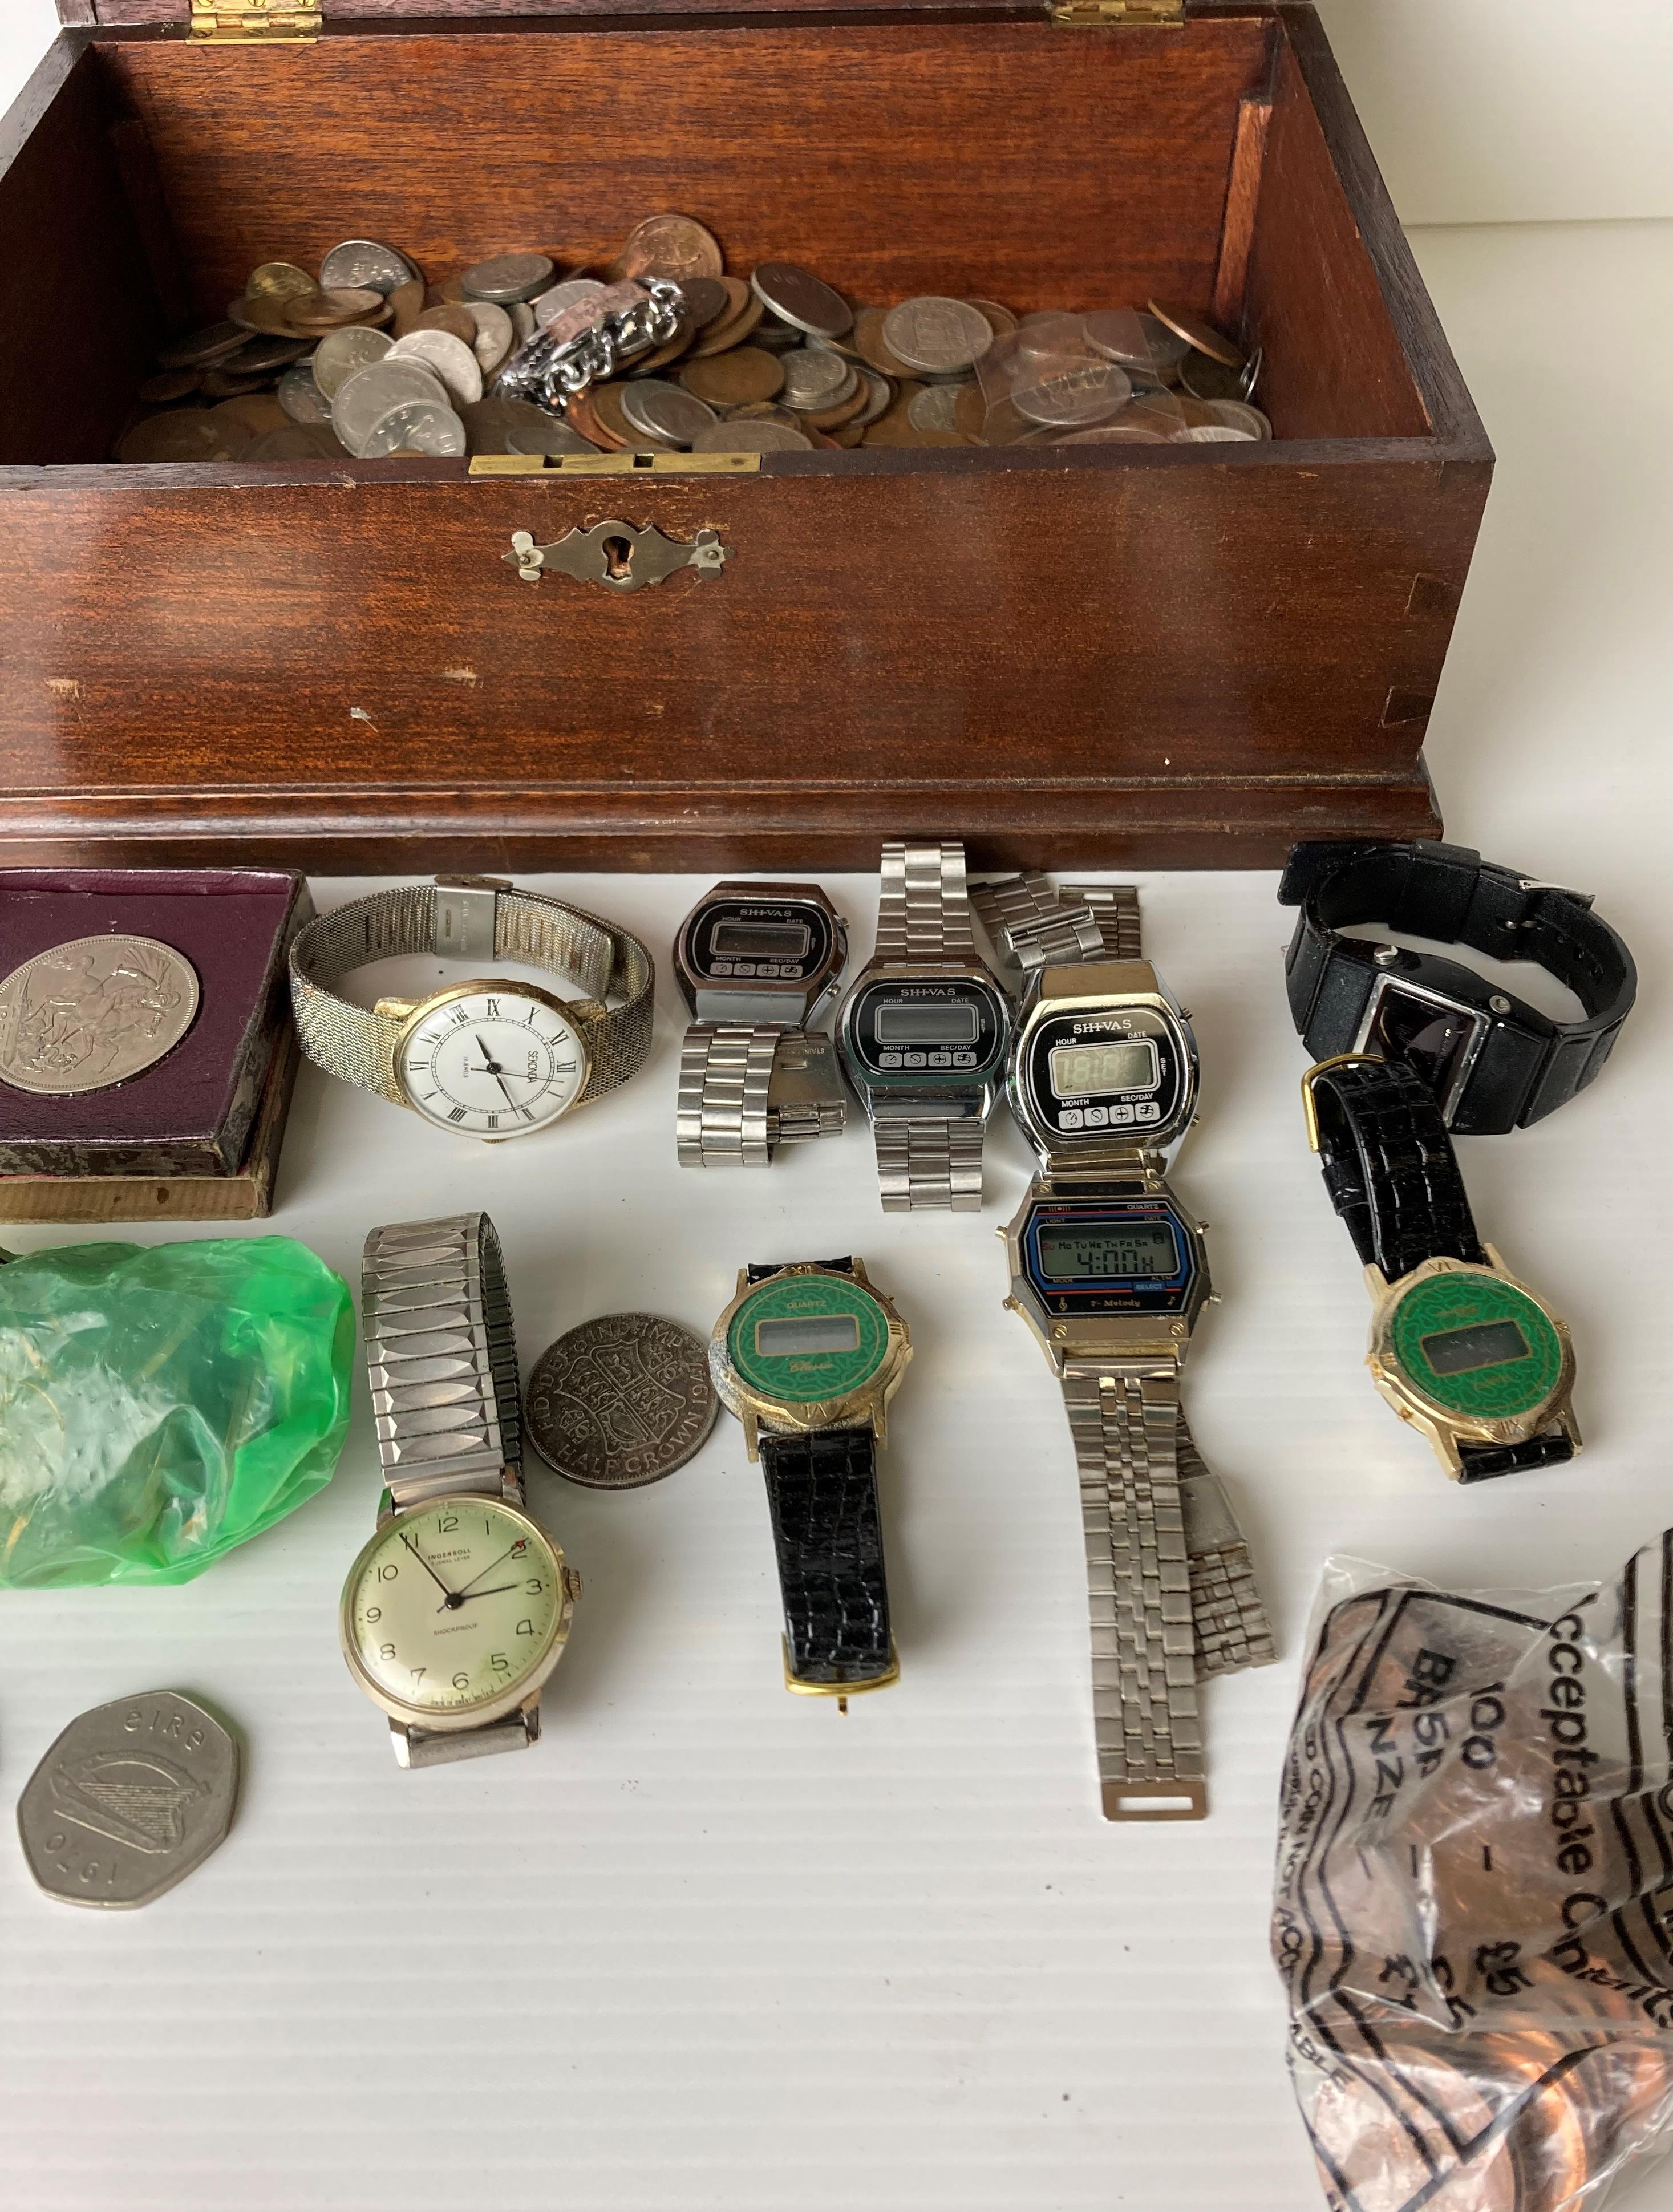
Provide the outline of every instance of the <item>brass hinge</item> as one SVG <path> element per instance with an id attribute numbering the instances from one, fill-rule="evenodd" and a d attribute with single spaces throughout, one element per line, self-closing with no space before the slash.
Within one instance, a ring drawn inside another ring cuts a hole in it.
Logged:
<path id="1" fill-rule="evenodd" d="M 190 36 L 194 41 L 221 44 L 249 43 L 300 45 L 313 42 L 322 30 L 321 6 L 306 4 L 306 0 L 224 0 L 224 4 L 216 4 L 216 0 L 191 0 Z"/>
<path id="2" fill-rule="evenodd" d="M 1186 0 L 1047 0 L 1047 15 L 1053 23 L 1065 27 L 1182 27 L 1185 21 Z"/>
<path id="3" fill-rule="evenodd" d="M 520 477 L 550 473 L 595 477 L 647 474 L 701 473 L 745 473 L 759 471 L 761 456 L 757 453 L 639 453 L 625 451 L 593 454 L 484 455 L 471 458 L 467 473 L 472 477 Z"/>

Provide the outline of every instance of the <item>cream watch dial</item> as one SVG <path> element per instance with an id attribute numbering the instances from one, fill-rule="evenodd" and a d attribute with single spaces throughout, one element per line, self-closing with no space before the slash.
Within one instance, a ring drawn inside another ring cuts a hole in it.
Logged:
<path id="1" fill-rule="evenodd" d="M 517 1692 L 551 1651 L 563 1623 L 566 1594 L 561 1556 L 534 1523 L 491 1498 L 447 1498 L 397 1516 L 380 1529 L 351 1568 L 343 1602 L 344 1638 L 356 1666 L 382 1694 L 419 1714 L 465 1716 L 497 1703 L 509 1710 Z"/>
<path id="2" fill-rule="evenodd" d="M 585 1081 L 588 1059 L 577 1031 L 554 1002 L 506 986 L 467 986 L 430 1000 L 409 1025 L 396 1056 L 398 1077 L 410 1104 L 435 1124 L 479 1138 L 498 1139 L 529 1133 L 549 1125 L 573 1105 Z"/>

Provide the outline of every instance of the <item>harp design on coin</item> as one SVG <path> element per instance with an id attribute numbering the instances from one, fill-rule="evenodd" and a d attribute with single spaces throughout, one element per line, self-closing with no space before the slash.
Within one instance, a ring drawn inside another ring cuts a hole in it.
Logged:
<path id="1" fill-rule="evenodd" d="M 205 1794 L 203 1785 L 181 1769 L 156 1754 L 93 1753 L 59 1765 L 51 1775 L 52 1793 L 65 1820 L 148 1855 L 177 1848 L 185 1838 L 186 1808 Z"/>
<path id="2" fill-rule="evenodd" d="M 700 574 L 718 573 L 732 552 L 712 526 L 700 529 L 690 540 L 672 539 L 654 526 L 638 526 L 611 518 L 584 530 L 575 528 L 551 544 L 538 545 L 526 530 L 513 533 L 511 551 L 502 556 L 526 582 L 538 583 L 544 573 L 557 573 L 583 582 L 596 582 L 616 592 L 634 592 L 689 566 Z"/>

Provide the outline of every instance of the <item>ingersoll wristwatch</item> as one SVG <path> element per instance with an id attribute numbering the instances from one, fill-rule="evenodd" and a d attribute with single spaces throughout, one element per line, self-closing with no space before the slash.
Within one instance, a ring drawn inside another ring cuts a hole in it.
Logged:
<path id="1" fill-rule="evenodd" d="M 1007 997 L 975 946 L 962 844 L 952 842 L 927 845 L 888 844 L 883 848 L 876 954 L 851 987 L 842 1008 L 838 1034 L 843 1066 L 873 1129 L 882 1206 L 889 1212 L 930 1208 L 977 1211 L 982 1204 L 983 1139 L 1005 1066 L 1011 1021 Z"/>
<path id="2" fill-rule="evenodd" d="M 290 949 L 290 971 L 296 1028 L 303 1053 L 326 1071 L 410 1109 L 435 1126 L 492 1142 L 532 1133 L 624 1083 L 643 1064 L 652 1037 L 654 966 L 646 947 L 630 933 L 581 909 L 497 878 L 459 876 L 383 890 L 317 917 L 300 930 Z M 417 951 L 482 963 L 497 957 L 520 961 L 560 976 L 582 995 L 569 1000 L 509 978 L 464 981 L 417 1000 L 384 997 L 369 1011 L 339 996 L 330 988 L 354 969 L 384 958 Z"/>
<path id="3" fill-rule="evenodd" d="M 848 933 L 843 919 L 822 890 L 814 884 L 727 881 L 708 892 L 682 925 L 675 946 L 675 971 L 695 1022 L 686 1031 L 681 1052 L 677 1113 L 677 1150 L 682 1166 L 769 1165 L 778 1145 L 840 1134 L 846 1123 L 845 1092 L 832 1041 L 809 1026 L 835 992 L 846 959 Z"/>
<path id="4" fill-rule="evenodd" d="M 385 1486 L 374 1534 L 350 1569 L 341 1601 L 340 1638 L 350 1673 L 364 1693 L 387 1715 L 395 1758 L 403 1766 L 425 1766 L 530 1746 L 538 1738 L 540 1689 L 562 1657 L 580 1584 L 559 1547 L 526 1510 L 521 1477 L 520 1384 L 509 1299 L 498 1239 L 488 1217 L 477 1213 L 374 1229 L 366 1243 L 362 1274 L 363 1325 Z"/>
<path id="5" fill-rule="evenodd" d="M 1572 1404 L 1575 1368 L 1569 1330 L 1545 1299 L 1510 1272 L 1494 1249 L 1481 1242 L 1440 1109 L 1426 1079 L 1406 1061 L 1351 1053 L 1317 1064 L 1302 1080 L 1309 1140 L 1320 1159 L 1327 1189 L 1360 1255 L 1373 1305 L 1367 1361 L 1375 1385 L 1401 1418 L 1427 1437 L 1449 1477 L 1467 1482 L 1568 1462 L 1582 1444 Z"/>
<path id="6" fill-rule="evenodd" d="M 1113 1820 L 1203 1818 L 1208 1805 L 1196 1686 L 1202 1676 L 1269 1662 L 1276 1656 L 1244 1540 L 1223 1487 L 1201 1461 L 1180 1407 L 1179 1375 L 1211 1288 L 1203 1230 L 1168 1185 L 1167 1168 L 1196 1111 L 1198 1055 L 1188 1017 L 1148 963 L 1135 957 L 1035 968 L 1012 1055 L 1008 1089 L 1013 1111 L 1043 1164 L 1006 1237 L 1011 1285 L 1007 1304 L 1030 1325 L 1062 1386 L 1081 1488 L 1092 1626 L 1094 1730 L 1104 1816 Z M 1138 933 L 1135 900 L 1101 901 L 1105 940 L 1131 948 Z"/>
<path id="7" fill-rule="evenodd" d="M 794 1692 L 838 1697 L 888 1686 L 900 1673 L 891 1631 L 876 1473 L 876 1449 L 885 1439 L 887 1407 L 911 1356 L 909 1331 L 891 1301 L 871 1284 L 862 1261 L 846 1258 L 818 1263 L 753 1266 L 739 1271 L 736 1296 L 717 1322 L 711 1339 L 710 1367 L 718 1396 L 743 1425 L 748 1455 L 763 1468 L 778 1564 L 784 1619 L 784 1686 Z"/>

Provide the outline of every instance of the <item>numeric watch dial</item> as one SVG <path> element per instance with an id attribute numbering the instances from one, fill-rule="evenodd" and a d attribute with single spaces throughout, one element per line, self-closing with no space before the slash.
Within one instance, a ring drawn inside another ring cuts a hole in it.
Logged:
<path id="1" fill-rule="evenodd" d="M 510 1700 L 549 1654 L 562 1629 L 566 1594 L 561 1556 L 532 1522 L 490 1498 L 458 1496 L 398 1515 L 381 1528 L 351 1568 L 343 1609 L 345 1638 L 361 1672 L 386 1696 L 417 1713 L 466 1714 L 502 1700 Z"/>
<path id="2" fill-rule="evenodd" d="M 490 1140 L 524 1135 L 547 1126 L 573 1106 L 586 1079 L 588 1058 L 575 1029 L 554 1002 L 502 986 L 452 993 L 428 1007 L 410 1026 L 397 1053 L 398 1071 L 408 1103 L 438 1126 Z"/>

